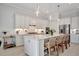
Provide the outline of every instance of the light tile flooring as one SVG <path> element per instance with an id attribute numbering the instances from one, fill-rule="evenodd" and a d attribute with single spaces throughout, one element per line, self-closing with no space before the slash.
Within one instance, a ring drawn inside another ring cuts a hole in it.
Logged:
<path id="1" fill-rule="evenodd" d="M 20 47 L 15 47 L 7 49 L 0 49 L 0 56 L 25 56 L 24 51 L 24 47 L 22 46 Z"/>
<path id="2" fill-rule="evenodd" d="M 4 50 L 0 48 L 0 56 L 26 56 L 24 52 L 24 47 L 23 46 L 19 47 L 11 48 Z M 64 53 L 60 53 L 60 56 L 79 56 L 79 44 L 72 44 L 71 47 L 69 47 L 66 51 L 65 49 Z"/>
<path id="3" fill-rule="evenodd" d="M 61 53 L 61 56 L 79 56 L 79 44 L 71 44 L 71 46 L 66 50 L 65 51 L 62 55 Z"/>

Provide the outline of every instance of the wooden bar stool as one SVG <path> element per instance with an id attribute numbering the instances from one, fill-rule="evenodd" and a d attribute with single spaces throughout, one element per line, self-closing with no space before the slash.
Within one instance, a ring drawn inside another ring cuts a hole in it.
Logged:
<path id="1" fill-rule="evenodd" d="M 58 48 L 59 50 L 59 46 L 62 50 L 62 52 L 64 52 L 64 48 L 63 41 L 63 36 L 62 35 L 57 37 L 57 42 Z"/>
<path id="2" fill-rule="evenodd" d="M 57 48 L 56 45 L 56 37 L 52 37 L 54 38 L 49 38 L 49 42 L 47 43 L 46 44 L 47 49 L 48 47 L 49 57 L 51 54 L 51 52 L 55 52 L 56 48 Z"/>
<path id="3" fill-rule="evenodd" d="M 70 48 L 70 41 L 69 36 L 70 35 L 66 34 L 64 40 L 65 38 L 65 44 L 67 50 L 68 48 L 68 44 Z"/>
<path id="4" fill-rule="evenodd" d="M 0 40 L 0 45 L 1 47 L 1 43 L 2 43 Z"/>

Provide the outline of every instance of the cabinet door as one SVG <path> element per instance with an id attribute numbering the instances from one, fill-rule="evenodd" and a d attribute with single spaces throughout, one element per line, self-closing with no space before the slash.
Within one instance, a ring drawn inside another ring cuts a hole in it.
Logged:
<path id="1" fill-rule="evenodd" d="M 19 14 L 16 14 L 15 19 L 15 23 L 16 27 L 21 27 L 19 26 L 23 27 L 24 25 L 24 16 Z"/>
<path id="2" fill-rule="evenodd" d="M 30 25 L 31 19 L 30 18 L 25 16 L 24 19 L 24 26 L 27 27 Z"/>
<path id="3" fill-rule="evenodd" d="M 31 46 L 30 52 L 32 53 L 29 55 L 34 56 L 38 56 L 39 54 L 39 41 L 33 38 L 32 40 L 31 38 L 30 46 L 31 44 L 30 48 Z"/>
<path id="4" fill-rule="evenodd" d="M 30 55 L 31 56 L 35 56 L 39 55 L 39 44 L 38 40 L 34 39 L 36 38 L 30 37 L 25 37 L 24 40 L 24 45 L 25 49 L 24 49 L 26 54 Z"/>
<path id="5" fill-rule="evenodd" d="M 24 40 L 22 36 L 16 36 L 16 46 L 19 46 L 24 45 Z"/>
<path id="6" fill-rule="evenodd" d="M 77 29 L 78 27 L 78 21 L 79 19 L 77 17 L 73 17 L 75 18 L 72 18 L 72 22 L 71 25 L 72 29 Z"/>
<path id="7" fill-rule="evenodd" d="M 71 37 L 71 42 L 74 43 L 79 43 L 79 35 L 72 34 Z"/>
<path id="8" fill-rule="evenodd" d="M 30 49 L 31 49 L 30 40 L 28 38 L 24 38 L 24 50 L 26 54 L 30 55 L 31 54 Z"/>

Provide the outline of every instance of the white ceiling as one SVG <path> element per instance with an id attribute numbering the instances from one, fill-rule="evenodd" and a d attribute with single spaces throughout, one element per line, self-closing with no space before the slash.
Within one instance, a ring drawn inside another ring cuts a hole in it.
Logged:
<path id="1" fill-rule="evenodd" d="M 38 17 L 40 18 L 47 19 L 48 19 L 48 18 L 50 14 L 53 18 L 55 15 L 58 15 L 60 11 L 62 17 L 67 17 L 68 16 L 69 17 L 74 16 L 78 16 L 79 4 L 77 3 L 70 4 L 68 3 L 38 3 L 40 4 L 34 3 L 11 3 L 7 4 L 6 2 L 5 6 L 6 5 L 14 7 L 17 7 L 27 10 L 28 14 L 32 15 L 33 17 L 37 9 L 37 8 L 39 4 L 39 9 L 40 13 Z M 61 5 L 60 6 L 58 9 L 57 5 Z"/>

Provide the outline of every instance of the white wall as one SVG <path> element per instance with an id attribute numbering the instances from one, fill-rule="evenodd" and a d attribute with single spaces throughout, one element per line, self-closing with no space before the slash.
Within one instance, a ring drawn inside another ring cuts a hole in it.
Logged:
<path id="1" fill-rule="evenodd" d="M 6 31 L 8 31 L 13 29 L 14 27 L 14 12 L 12 8 L 4 6 L 0 6 L 0 31 L 8 30 Z"/>

